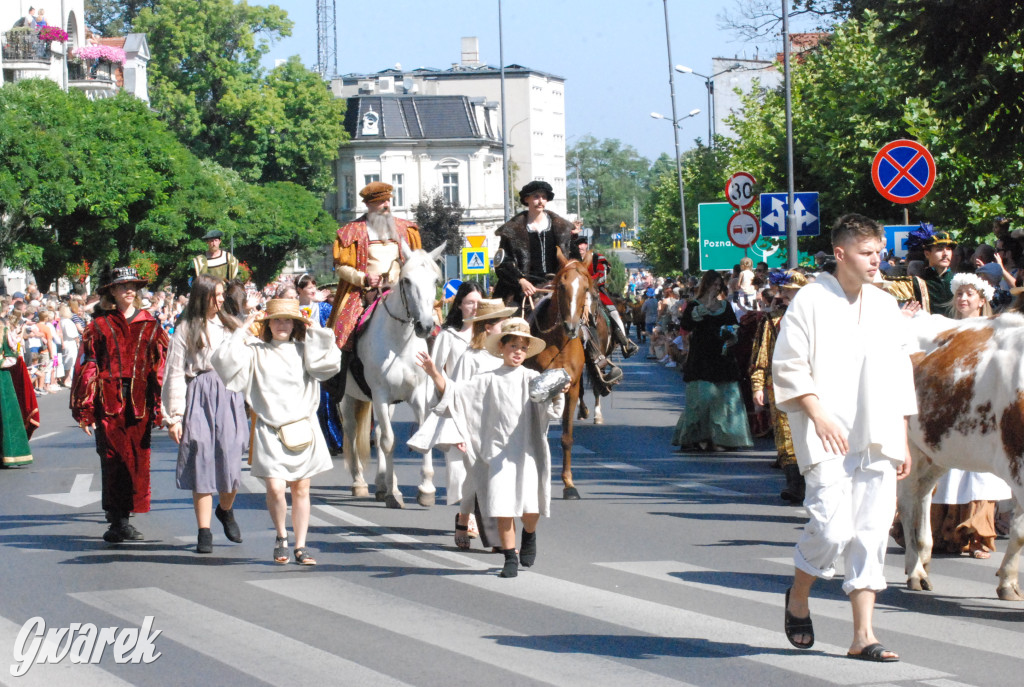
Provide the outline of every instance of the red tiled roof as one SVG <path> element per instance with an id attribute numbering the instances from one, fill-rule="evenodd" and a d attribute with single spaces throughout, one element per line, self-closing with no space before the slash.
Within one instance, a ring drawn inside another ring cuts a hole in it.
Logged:
<path id="1" fill-rule="evenodd" d="M 113 47 L 123 48 L 125 44 L 126 40 L 124 36 L 116 37 L 97 37 L 97 41 L 99 45 L 105 45 Z"/>

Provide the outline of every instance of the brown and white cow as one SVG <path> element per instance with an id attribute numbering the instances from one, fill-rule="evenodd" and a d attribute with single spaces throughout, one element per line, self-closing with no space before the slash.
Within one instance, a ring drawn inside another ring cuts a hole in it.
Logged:
<path id="1" fill-rule="evenodd" d="M 899 483 L 899 506 L 906 539 L 906 568 L 910 590 L 932 590 L 928 572 L 931 556 L 932 538 L 929 514 L 932 489 L 939 478 L 950 468 L 993 473 L 1009 483 L 1017 505 L 1006 553 L 997 574 L 999 599 L 1024 601 L 1018 579 L 1019 558 L 1024 540 L 1024 316 L 1013 313 L 990 318 L 977 318 L 955 322 L 935 317 L 914 318 L 921 351 L 912 357 L 920 413 L 909 423 L 909 438 L 913 462 L 911 475 Z"/>

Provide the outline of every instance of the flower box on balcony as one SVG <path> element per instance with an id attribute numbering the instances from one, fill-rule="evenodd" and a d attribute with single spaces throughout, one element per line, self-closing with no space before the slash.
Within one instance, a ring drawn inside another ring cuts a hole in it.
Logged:
<path id="1" fill-rule="evenodd" d="M 66 31 L 57 26 L 45 26 L 40 29 L 38 33 L 38 37 L 41 41 L 48 42 L 66 42 L 69 37 Z"/>
<path id="2" fill-rule="evenodd" d="M 123 64 L 126 60 L 126 52 L 121 48 L 103 45 L 78 47 L 74 51 L 74 58 L 83 61 L 95 60 L 108 62 L 115 64 Z"/>

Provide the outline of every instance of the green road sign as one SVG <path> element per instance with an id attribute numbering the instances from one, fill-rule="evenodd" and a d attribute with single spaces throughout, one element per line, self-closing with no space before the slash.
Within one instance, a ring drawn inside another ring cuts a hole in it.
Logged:
<path id="1" fill-rule="evenodd" d="M 699 233 L 699 262 L 701 271 L 714 270 L 730 270 L 745 256 L 749 257 L 756 263 L 764 261 L 771 267 L 785 267 L 785 261 L 782 256 L 782 243 L 762 238 L 748 249 L 737 248 L 728 238 L 727 229 L 730 219 L 737 210 L 729 202 L 699 204 L 698 209 Z"/>

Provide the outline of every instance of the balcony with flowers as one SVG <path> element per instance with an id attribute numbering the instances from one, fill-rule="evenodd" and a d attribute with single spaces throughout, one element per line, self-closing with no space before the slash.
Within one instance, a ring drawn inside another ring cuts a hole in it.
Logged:
<path id="1" fill-rule="evenodd" d="M 63 46 L 68 40 L 68 33 L 59 27 L 43 26 L 45 27 L 16 27 L 2 34 L 2 55 L 5 68 L 25 70 L 49 70 L 53 53 L 63 54 Z"/>
<path id="2" fill-rule="evenodd" d="M 69 56 L 68 67 L 69 85 L 85 90 L 90 97 L 112 95 L 118 88 L 119 73 L 126 60 L 126 52 L 123 48 L 107 45 L 88 45 L 73 49 Z"/>

